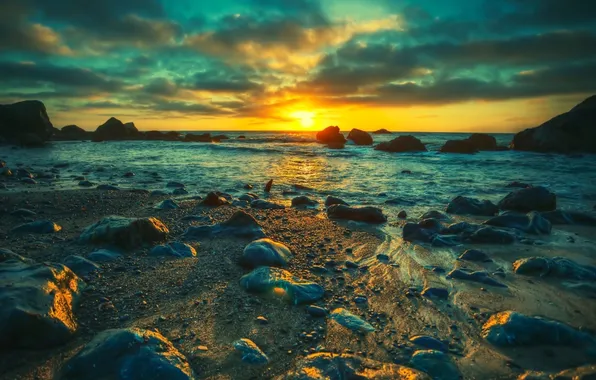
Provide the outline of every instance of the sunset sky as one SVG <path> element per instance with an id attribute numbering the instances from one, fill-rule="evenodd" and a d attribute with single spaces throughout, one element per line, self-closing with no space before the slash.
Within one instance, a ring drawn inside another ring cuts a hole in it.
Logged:
<path id="1" fill-rule="evenodd" d="M 584 0 L 365 0 L 106 0 L 96 1 L 62 0 L 0 0 L 0 104 L 27 99 L 43 100 L 56 127 L 74 123 L 91 131 L 111 116 L 135 123 L 139 129 L 186 130 L 219 130 L 320 129 L 329 125 L 339 125 L 342 130 L 386 128 L 397 131 L 476 131 L 507 132 L 535 126 L 596 92 L 596 2 Z"/>

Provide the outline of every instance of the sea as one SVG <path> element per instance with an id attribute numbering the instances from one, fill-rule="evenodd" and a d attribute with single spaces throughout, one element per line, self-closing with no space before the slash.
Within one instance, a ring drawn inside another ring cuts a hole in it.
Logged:
<path id="1" fill-rule="evenodd" d="M 261 196 L 266 182 L 273 178 L 272 191 L 268 198 L 288 205 L 296 194 L 312 196 L 323 204 L 327 195 L 337 196 L 354 205 L 378 205 L 388 209 L 390 220 L 399 208 L 415 214 L 432 209 L 442 210 L 453 197 L 460 195 L 497 202 L 512 190 L 506 186 L 514 181 L 543 186 L 556 193 L 560 209 L 592 210 L 596 202 L 596 155 L 566 155 L 511 151 L 482 152 L 471 155 L 438 153 L 440 147 L 446 140 L 466 138 L 470 134 L 414 133 L 427 147 L 428 153 L 391 153 L 374 150 L 371 146 L 346 145 L 342 150 L 330 149 L 316 142 L 315 132 L 217 132 L 212 134 L 226 134 L 230 139 L 215 143 L 152 141 L 115 141 L 103 142 L 75 141 L 53 142 L 46 147 L 35 149 L 16 149 L 5 146 L 0 148 L 0 157 L 12 168 L 22 165 L 38 173 L 50 173 L 60 166 L 59 177 L 51 180 L 39 180 L 39 186 L 30 186 L 31 191 L 53 189 L 59 190 L 79 188 L 77 177 L 83 175 L 95 184 L 113 184 L 121 187 L 172 191 L 165 185 L 170 181 L 183 182 L 191 197 L 216 190 L 238 196 L 248 191 L 243 187 L 248 183 L 255 187 L 251 191 Z M 512 141 L 513 134 L 495 134 L 498 144 L 506 146 Z M 400 133 L 373 136 L 375 144 L 398 137 Z M 127 172 L 135 173 L 134 177 L 124 177 Z M 297 184 L 308 190 L 295 189 Z"/>

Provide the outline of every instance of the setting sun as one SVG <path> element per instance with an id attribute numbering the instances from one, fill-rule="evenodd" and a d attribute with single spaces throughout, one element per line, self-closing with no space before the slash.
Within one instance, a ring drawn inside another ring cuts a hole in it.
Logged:
<path id="1" fill-rule="evenodd" d="M 306 128 L 312 127 L 314 125 L 314 121 L 313 119 L 315 115 L 314 112 L 302 111 L 297 111 L 293 113 L 292 112 L 291 117 L 298 119 L 303 127 Z"/>

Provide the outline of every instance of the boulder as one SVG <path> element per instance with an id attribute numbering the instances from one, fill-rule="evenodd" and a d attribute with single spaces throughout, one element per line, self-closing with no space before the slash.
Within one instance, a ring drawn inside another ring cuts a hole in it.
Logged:
<path id="1" fill-rule="evenodd" d="M 85 379 L 92 380 L 115 379 L 140 380 L 144 379 L 163 380 L 191 380 L 196 378 L 186 358 L 164 337 L 160 333 L 136 328 L 107 330 L 98 334 L 74 356 L 66 362 L 58 373 L 57 380 L 74 380 Z"/>
<path id="2" fill-rule="evenodd" d="M 266 266 L 283 267 L 287 266 L 292 257 L 290 249 L 281 243 L 265 238 L 263 238 L 252 242 L 245 247 L 240 262 L 244 266 L 251 268 L 262 266 Z"/>
<path id="3" fill-rule="evenodd" d="M 498 150 L 497 143 L 495 137 L 487 134 L 481 133 L 475 133 L 466 139 L 466 140 L 478 150 L 481 151 L 493 151 Z"/>
<path id="4" fill-rule="evenodd" d="M 48 141 L 54 132 L 54 128 L 46 111 L 46 107 L 42 102 L 35 100 L 29 100 L 7 105 L 0 105 L 0 137 L 12 142 L 30 144 L 36 145 Z"/>
<path id="5" fill-rule="evenodd" d="M 318 204 L 318 202 L 306 196 L 300 196 L 293 198 L 291 202 L 293 207 L 316 207 Z"/>
<path id="6" fill-rule="evenodd" d="M 303 304 L 314 303 L 323 297 L 325 291 L 321 286 L 315 283 L 303 280 L 294 276 L 289 272 L 280 268 L 268 267 L 260 267 L 245 275 L 240 280 L 240 284 L 246 291 L 257 293 L 266 293 L 283 298 L 293 304 Z"/>
<path id="7" fill-rule="evenodd" d="M 511 147 L 516 150 L 542 152 L 567 153 L 596 153 L 596 128 L 594 128 L 594 120 L 596 120 L 596 95 L 593 95 L 574 107 L 568 112 L 556 116 L 538 127 L 527 129 L 516 134 L 513 139 Z"/>
<path id="8" fill-rule="evenodd" d="M 446 278 L 450 279 L 452 278 L 461 280 L 477 282 L 482 283 L 488 285 L 499 287 L 507 287 L 506 285 L 490 277 L 487 272 L 483 271 L 472 271 L 462 268 L 458 268 L 460 269 L 455 269 L 448 273 Z"/>
<path id="9" fill-rule="evenodd" d="M 410 338 L 409 341 L 415 345 L 423 347 L 427 349 L 436 350 L 443 352 L 448 352 L 448 348 L 446 344 L 436 338 L 426 335 L 418 335 Z"/>
<path id="10" fill-rule="evenodd" d="M 483 227 L 478 229 L 470 235 L 465 237 L 465 240 L 473 243 L 484 244 L 513 244 L 516 240 L 515 235 L 503 230 L 498 229 L 490 227 Z"/>
<path id="11" fill-rule="evenodd" d="M 242 361 L 250 364 L 257 365 L 263 365 L 268 363 L 269 359 L 265 353 L 251 340 L 246 338 L 243 338 L 234 342 L 233 341 L 233 346 L 242 356 Z"/>
<path id="12" fill-rule="evenodd" d="M 472 261 L 479 262 L 483 262 L 492 261 L 488 255 L 484 252 L 476 249 L 469 249 L 462 253 L 459 257 L 460 260 Z"/>
<path id="13" fill-rule="evenodd" d="M 366 132 L 359 129 L 352 129 L 349 133 L 347 139 L 352 141 L 357 145 L 371 145 L 373 144 L 373 140 L 370 134 Z"/>
<path id="14" fill-rule="evenodd" d="M 596 267 L 588 265 L 582 265 L 563 257 L 555 257 L 551 258 L 545 257 L 530 257 L 517 260 L 513 264 L 513 269 L 515 273 L 524 275 L 546 277 L 546 276 L 564 279 L 568 279 L 584 281 L 596 281 Z"/>
<path id="15" fill-rule="evenodd" d="M 436 350 L 424 350 L 420 351 L 416 351 L 413 355 L 410 361 L 410 366 L 426 373 L 434 380 L 460 380 L 462 376 L 457 366 L 453 361 L 446 353 Z"/>
<path id="16" fill-rule="evenodd" d="M 119 120 L 113 117 L 112 117 L 103 124 L 97 128 L 93 134 L 93 141 L 127 140 L 140 138 L 140 135 L 137 129 L 133 123 L 128 123 L 124 124 Z"/>
<path id="17" fill-rule="evenodd" d="M 384 223 L 387 221 L 387 217 L 383 213 L 381 209 L 369 206 L 363 207 L 352 207 L 340 204 L 332 205 L 327 208 L 327 216 L 331 219 L 342 219 L 363 222 L 377 224 Z"/>
<path id="18" fill-rule="evenodd" d="M 91 138 L 92 134 L 79 127 L 75 125 L 67 125 L 60 130 L 60 132 L 55 135 L 54 138 L 60 140 L 82 140 Z"/>
<path id="19" fill-rule="evenodd" d="M 340 132 L 339 127 L 335 126 L 330 126 L 321 131 L 316 134 L 316 138 L 318 142 L 326 144 L 339 144 L 344 145 L 346 141 L 345 137 Z"/>
<path id="20" fill-rule="evenodd" d="M 556 209 L 556 195 L 545 188 L 540 186 L 535 187 L 524 188 L 510 193 L 498 203 L 499 208 L 503 210 L 507 210 L 524 212 L 537 211 L 551 211 Z"/>
<path id="21" fill-rule="evenodd" d="M 550 234 L 552 226 L 550 222 L 539 213 L 535 211 L 526 214 L 508 211 L 502 214 L 483 222 L 483 224 L 500 227 L 504 227 L 516 229 L 529 234 Z"/>
<path id="22" fill-rule="evenodd" d="M 443 153 L 457 153 L 470 154 L 477 153 L 478 149 L 468 140 L 449 140 L 438 150 Z"/>
<path id="23" fill-rule="evenodd" d="M 348 203 L 341 199 L 337 197 L 332 196 L 328 196 L 326 199 L 325 203 L 325 207 L 328 207 L 334 205 L 344 205 L 348 206 Z"/>
<path id="24" fill-rule="evenodd" d="M 115 261 L 121 258 L 122 256 L 120 253 L 113 251 L 105 249 L 100 249 L 90 253 L 87 258 L 93 262 L 102 262 L 102 263 Z"/>
<path id="25" fill-rule="evenodd" d="M 157 204 L 154 208 L 156 209 L 163 210 L 169 210 L 176 209 L 180 208 L 180 207 L 177 202 L 171 199 L 166 199 Z"/>
<path id="26" fill-rule="evenodd" d="M 162 256 L 185 257 L 196 257 L 197 253 L 194 247 L 184 243 L 180 242 L 173 242 L 163 245 L 159 245 L 152 248 L 149 254 L 155 256 Z"/>
<path id="27" fill-rule="evenodd" d="M 419 371 L 403 366 L 391 363 L 384 363 L 349 354 L 339 354 L 323 352 L 307 355 L 297 363 L 296 368 L 277 378 L 276 380 L 355 380 L 431 380 L 429 376 Z"/>
<path id="28" fill-rule="evenodd" d="M 183 240 L 195 240 L 203 238 L 218 237 L 217 236 L 247 238 L 252 239 L 266 236 L 261 227 L 253 217 L 243 211 L 236 211 L 227 221 L 209 226 L 192 226 L 187 229 L 182 236 Z"/>
<path id="29" fill-rule="evenodd" d="M 0 264 L 0 335 L 0 343 L 2 347 L 9 350 L 19 348 L 48 348 L 64 343 L 73 336 L 77 329 L 77 323 L 73 312 L 85 283 L 64 265 L 52 263 L 32 264 L 12 259 Z"/>
<path id="30" fill-rule="evenodd" d="M 376 331 L 375 328 L 366 321 L 343 308 L 338 308 L 333 310 L 330 314 L 330 318 L 339 324 L 353 331 L 361 333 L 365 333 L 372 332 Z"/>
<path id="31" fill-rule="evenodd" d="M 411 135 L 404 135 L 396 138 L 388 142 L 383 142 L 377 145 L 374 149 L 377 150 L 391 152 L 410 152 L 427 151 L 425 145 L 417 138 Z"/>
<path id="32" fill-rule="evenodd" d="M 12 251 L 8 249 L 2 248 L 0 248 L 0 263 L 3 263 L 7 261 L 15 261 L 27 263 L 32 263 L 33 261 L 20 255 L 15 253 Z"/>
<path id="33" fill-rule="evenodd" d="M 61 231 L 62 227 L 55 223 L 51 221 L 47 220 L 40 220 L 31 222 L 19 225 L 13 228 L 10 232 L 17 233 L 31 233 L 40 234 L 55 233 Z"/>
<path id="34" fill-rule="evenodd" d="M 492 315 L 482 327 L 482 335 L 487 341 L 496 346 L 506 347 L 551 345 L 556 346 L 566 346 L 587 347 L 594 349 L 596 342 L 590 334 L 576 329 L 563 323 L 536 316 L 527 316 L 518 312 L 508 311 L 504 311 Z"/>
<path id="35" fill-rule="evenodd" d="M 255 199 L 257 200 L 253 200 L 250 204 L 251 208 L 258 209 L 285 209 L 285 206 L 283 205 L 268 201 L 261 199 Z"/>
<path id="36" fill-rule="evenodd" d="M 211 133 L 206 133 L 198 135 L 196 134 L 191 133 L 187 133 L 184 137 L 183 141 L 188 142 L 212 142 L 212 138 L 210 134 Z"/>
<path id="37" fill-rule="evenodd" d="M 65 265 L 79 277 L 83 277 L 87 276 L 92 273 L 100 270 L 100 266 L 92 261 L 85 258 L 81 256 L 75 255 L 70 255 L 63 259 L 63 264 Z"/>
<path id="38" fill-rule="evenodd" d="M 498 213 L 499 210 L 498 207 L 491 202 L 487 200 L 483 200 L 481 201 L 476 199 L 460 196 L 458 196 L 451 201 L 446 208 L 446 212 L 451 214 L 464 215 L 492 216 Z"/>
<path id="39" fill-rule="evenodd" d="M 138 247 L 144 244 L 166 240 L 169 230 L 162 221 L 154 217 L 136 218 L 130 218 L 119 216 L 108 216 L 84 229 L 79 238 L 80 243 L 104 244 L 110 244 L 124 248 L 133 248 Z"/>
<path id="40" fill-rule="evenodd" d="M 426 212 L 420 217 L 421 220 L 430 219 L 442 220 L 447 221 L 451 219 L 449 216 L 439 211 L 434 210 L 430 210 Z"/>
<path id="41" fill-rule="evenodd" d="M 554 211 L 541 212 L 542 217 L 549 221 L 551 224 L 576 225 L 596 226 L 596 216 L 585 213 L 574 211 L 570 211 L 554 210 Z"/>
<path id="42" fill-rule="evenodd" d="M 414 242 L 414 241 L 427 242 L 431 242 L 436 235 L 443 231 L 443 227 L 440 222 L 436 219 L 424 219 L 417 223 L 406 223 L 403 228 L 402 236 L 405 241 Z"/>
<path id="43" fill-rule="evenodd" d="M 382 128 L 382 129 L 377 130 L 371 133 L 376 134 L 392 134 L 392 132 L 386 129 Z"/>
<path id="44" fill-rule="evenodd" d="M 209 192 L 205 198 L 201 203 L 201 205 L 209 207 L 218 207 L 220 206 L 229 204 L 228 200 L 225 197 L 221 196 L 221 192 Z"/>

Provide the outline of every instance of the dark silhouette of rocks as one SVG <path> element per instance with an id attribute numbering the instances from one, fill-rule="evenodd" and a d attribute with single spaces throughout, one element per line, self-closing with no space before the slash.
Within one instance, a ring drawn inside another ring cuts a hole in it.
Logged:
<path id="1" fill-rule="evenodd" d="M 478 152 L 478 149 L 468 140 L 449 140 L 440 148 L 440 152 L 445 153 L 453 153 L 472 154 Z"/>
<path id="2" fill-rule="evenodd" d="M 41 101 L 33 100 L 28 100 L 7 105 L 0 105 L 0 138 L 3 138 L 10 142 L 20 144 L 26 146 L 39 146 L 48 141 L 54 132 L 54 128 L 47 113 L 45 105 Z"/>
<path id="3" fill-rule="evenodd" d="M 96 142 L 116 140 L 135 140 L 141 137 L 138 130 L 132 122 L 124 124 L 118 119 L 111 117 L 110 119 L 96 129 L 96 130 L 93 134 L 92 140 Z"/>
<path id="4" fill-rule="evenodd" d="M 377 130 L 371 133 L 376 134 L 392 134 L 392 132 L 387 130 L 388 129 L 381 129 Z"/>
<path id="5" fill-rule="evenodd" d="M 496 141 L 495 137 L 482 133 L 474 133 L 466 140 L 475 147 L 478 151 L 493 151 L 499 149 Z"/>
<path id="6" fill-rule="evenodd" d="M 375 150 L 378 150 L 390 152 L 404 152 L 423 151 L 427 151 L 425 145 L 417 138 L 411 135 L 403 135 L 405 136 L 400 136 L 388 142 L 384 142 L 379 144 L 375 146 Z"/>
<path id="7" fill-rule="evenodd" d="M 330 126 L 321 131 L 316 134 L 316 138 L 318 142 L 326 144 L 331 144 L 333 148 L 337 148 L 340 144 L 342 148 L 346 141 L 345 137 L 340 132 L 339 127 L 335 126 Z"/>
<path id="8" fill-rule="evenodd" d="M 573 108 L 568 112 L 558 115 L 537 127 L 527 129 L 516 134 L 513 139 L 511 146 L 514 150 L 543 152 L 566 153 L 596 153 L 596 128 L 595 124 L 596 116 L 596 95 L 593 95 L 582 102 Z"/>
<path id="9" fill-rule="evenodd" d="M 370 134 L 366 132 L 359 129 L 352 129 L 349 134 L 347 138 L 347 139 L 352 141 L 357 145 L 371 145 L 373 144 L 373 140 Z"/>

